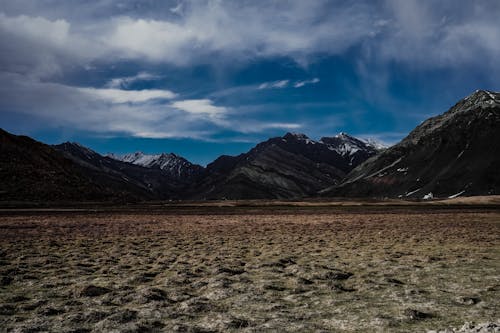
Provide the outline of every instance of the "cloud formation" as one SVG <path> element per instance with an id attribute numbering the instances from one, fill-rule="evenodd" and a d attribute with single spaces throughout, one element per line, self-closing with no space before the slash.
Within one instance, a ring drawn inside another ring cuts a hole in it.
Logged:
<path id="1" fill-rule="evenodd" d="M 414 72 L 471 67 L 480 75 L 493 78 L 500 74 L 497 64 L 500 54 L 500 25 L 498 21 L 500 2 L 496 0 L 445 0 L 441 1 L 393 0 L 338 1 L 334 0 L 301 1 L 256 1 L 199 0 L 142 2 L 138 7 L 136 2 L 105 0 L 96 1 L 30 0 L 14 1 L 0 0 L 0 111 L 40 116 L 54 124 L 90 129 L 101 133 L 120 132 L 135 136 L 154 137 L 187 137 L 206 138 L 216 132 L 232 130 L 244 133 L 274 129 L 293 129 L 301 127 L 284 112 L 279 119 L 250 119 L 224 103 L 226 96 L 216 95 L 217 90 L 264 95 L 292 92 L 286 88 L 299 88 L 327 81 L 317 72 L 306 73 L 310 65 L 325 57 L 342 56 L 353 62 L 360 80 L 369 83 L 359 89 L 366 100 L 379 101 L 389 80 L 387 67 L 397 65 Z M 278 75 L 260 78 L 245 83 L 245 88 L 214 83 L 212 90 L 193 85 L 181 91 L 182 77 L 164 79 L 176 70 L 212 66 L 217 77 L 224 81 L 220 64 L 251 64 L 264 59 L 292 59 L 304 72 L 299 76 Z M 114 72 L 115 67 L 128 65 L 126 73 Z M 155 88 L 139 89 L 135 86 L 146 82 Z M 149 71 L 151 67 L 169 69 L 160 73 Z M 295 94 L 314 89 L 296 89 Z M 269 89 L 264 93 L 257 90 Z"/>
<path id="2" fill-rule="evenodd" d="M 161 76 L 152 74 L 147 72 L 139 72 L 138 74 L 131 76 L 115 78 L 112 79 L 105 85 L 109 88 L 119 89 L 126 88 L 124 89 L 129 88 L 129 86 L 135 83 L 143 81 L 153 81 L 161 79 Z"/>
<path id="3" fill-rule="evenodd" d="M 0 13 L 0 33 L 5 44 L 11 52 L 29 58 L 37 57 L 47 67 L 58 67 L 66 57 L 81 61 L 106 60 L 113 56 L 184 65 L 206 61 L 213 54 L 242 59 L 271 56 L 287 56 L 302 62 L 318 53 L 339 54 L 354 46 L 363 46 L 366 56 L 430 66 L 449 66 L 495 59 L 500 49 L 500 31 L 497 14 L 500 10 L 500 3 L 496 1 L 462 1 L 458 7 L 456 1 L 424 2 L 413 0 L 360 1 L 352 2 L 324 1 L 306 2 L 302 1 L 280 2 L 254 1 L 243 4 L 237 1 L 184 1 L 166 4 L 168 8 L 155 8 L 158 4 L 145 5 L 150 10 L 142 13 L 126 5 L 119 6 L 112 1 L 76 5 L 52 0 L 52 7 L 59 6 L 60 17 L 51 18 L 35 15 L 17 15 L 23 7 L 44 12 L 34 1 L 24 1 L 6 6 L 12 14 Z M 85 8 L 81 14 L 88 14 L 78 20 L 69 13 L 80 6 Z M 28 46 L 42 46 L 40 55 L 28 54 Z M 99 10 L 111 17 L 91 16 Z M 152 15 L 155 9 L 160 13 L 171 13 L 162 16 Z"/>
<path id="4" fill-rule="evenodd" d="M 210 116 L 214 116 L 221 115 L 227 112 L 227 108 L 213 105 L 213 101 L 206 99 L 201 99 L 197 100 L 183 100 L 174 102 L 171 104 L 173 107 L 186 112 L 194 114 L 206 114 Z"/>
<path id="5" fill-rule="evenodd" d="M 258 87 L 259 90 L 266 89 L 280 89 L 288 87 L 290 81 L 288 80 L 279 80 L 277 81 L 261 83 Z"/>
<path id="6" fill-rule="evenodd" d="M 172 99 L 178 95 L 168 90 L 153 90 L 155 89 L 147 90 L 126 90 L 107 88 L 98 89 L 94 88 L 76 88 L 80 91 L 84 93 L 103 100 L 108 101 L 112 103 L 140 103 L 158 99 Z"/>
<path id="7" fill-rule="evenodd" d="M 318 78 L 312 78 L 314 79 L 300 81 L 296 81 L 293 86 L 295 87 L 293 88 L 300 88 L 307 85 L 315 84 L 320 82 L 320 79 Z"/>

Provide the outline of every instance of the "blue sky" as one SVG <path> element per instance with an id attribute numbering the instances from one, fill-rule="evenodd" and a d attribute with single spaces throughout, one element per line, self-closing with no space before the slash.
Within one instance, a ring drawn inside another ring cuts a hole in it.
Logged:
<path id="1" fill-rule="evenodd" d="M 258 142 L 290 131 L 305 133 L 314 139 L 344 131 L 356 136 L 395 143 L 426 118 L 444 112 L 456 102 L 477 89 L 500 90 L 500 19 L 500 0 L 438 0 L 296 1 L 203 1 L 135 1 L 113 0 L 86 1 L 40 0 L 0 1 L 0 127 L 17 134 L 25 134 L 48 143 L 77 141 L 101 153 L 143 151 L 149 153 L 174 152 L 198 163 L 205 164 L 222 154 L 236 154 L 246 151 Z"/>

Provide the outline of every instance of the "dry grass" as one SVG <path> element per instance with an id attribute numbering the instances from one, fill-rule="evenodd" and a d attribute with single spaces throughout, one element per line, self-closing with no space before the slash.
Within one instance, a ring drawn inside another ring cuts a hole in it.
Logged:
<path id="1" fill-rule="evenodd" d="M 269 209 L 256 214 L 199 215 L 98 213 L 94 214 L 68 213 L 0 216 L 0 330 L 25 332 L 46 331 L 84 332 L 115 330 L 125 332 L 162 331 L 201 332 L 236 331 L 250 332 L 273 331 L 307 332 L 380 331 L 402 332 L 461 326 L 466 321 L 494 321 L 500 319 L 500 213 L 458 210 L 426 212 L 418 211 L 371 213 L 339 211 L 298 213 L 292 209 L 276 215 Z"/>

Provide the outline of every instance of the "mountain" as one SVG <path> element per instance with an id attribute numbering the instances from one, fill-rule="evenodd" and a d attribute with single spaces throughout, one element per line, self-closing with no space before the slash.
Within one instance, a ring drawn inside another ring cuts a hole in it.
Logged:
<path id="1" fill-rule="evenodd" d="M 359 139 L 351 136 L 346 133 L 342 132 L 333 137 L 324 137 L 320 139 L 320 142 L 326 144 L 330 149 L 334 150 L 342 156 L 352 168 L 353 168 L 360 164 L 370 157 L 376 154 L 387 147 L 380 143 L 373 141 Z"/>
<path id="2" fill-rule="evenodd" d="M 92 150 L 77 143 L 66 142 L 52 147 L 61 152 L 67 157 L 81 167 L 83 171 L 89 178 L 97 180 L 101 183 L 120 188 L 140 194 L 144 197 L 151 199 L 181 199 L 186 183 L 179 180 L 168 173 L 158 168 L 150 168 L 121 161 L 105 156 L 103 156 Z"/>
<path id="3" fill-rule="evenodd" d="M 325 196 L 388 197 L 418 198 L 443 197 L 453 197 L 461 195 L 477 195 L 500 194 L 500 94 L 491 91 L 479 90 L 460 101 L 443 114 L 426 120 L 398 144 L 369 159 L 349 173 L 343 183 L 323 190 L 321 194 Z"/>
<path id="4" fill-rule="evenodd" d="M 120 155 L 109 153 L 106 156 L 119 161 L 130 163 L 152 169 L 159 169 L 173 179 L 185 182 L 191 182 L 199 177 L 202 173 L 204 169 L 202 166 L 194 164 L 182 157 L 172 153 L 166 154 L 165 153 L 152 155 L 145 154 L 141 152 L 132 153 L 130 154 Z"/>
<path id="5" fill-rule="evenodd" d="M 269 198 L 298 198 L 314 195 L 323 188 L 340 183 L 347 173 L 366 156 L 371 156 L 377 152 L 370 146 L 363 146 L 361 140 L 347 149 L 348 141 L 357 140 L 344 134 L 333 138 L 327 138 L 323 141 L 313 141 L 304 134 L 288 133 L 282 137 L 272 138 L 259 144 L 248 152 L 237 156 L 222 156 L 208 165 L 201 181 L 194 187 L 196 191 L 192 194 L 192 198 L 199 199 L 246 199 Z M 355 149 L 361 151 L 357 155 Z M 352 156 L 356 154 L 356 161 Z"/>
<path id="6" fill-rule="evenodd" d="M 67 201 L 108 201 L 113 200 L 130 201 L 139 199 L 143 197 L 120 187 L 108 186 L 89 176 L 84 169 L 50 146 L 44 144 L 25 136 L 17 136 L 0 129 L 0 153 L 2 157 L 0 161 L 0 201 L 46 202 Z"/>

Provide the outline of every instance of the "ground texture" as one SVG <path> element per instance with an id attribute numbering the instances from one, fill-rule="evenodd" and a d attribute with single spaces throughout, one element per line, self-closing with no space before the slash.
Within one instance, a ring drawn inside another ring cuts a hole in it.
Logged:
<path id="1" fill-rule="evenodd" d="M 27 332 L 50 331 L 79 332 L 102 331 L 131 332 L 163 331 L 170 332 L 276 332 L 398 332 L 438 330 L 462 326 L 466 323 L 494 323 L 500 319 L 500 211 L 457 209 L 378 209 L 374 211 L 359 209 L 275 209 L 270 207 L 245 211 L 217 210 L 181 212 L 89 212 L 3 214 L 0 218 L 0 332 Z"/>

